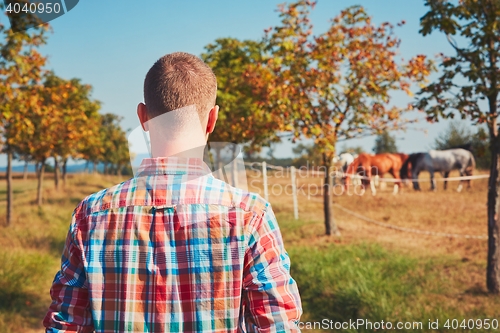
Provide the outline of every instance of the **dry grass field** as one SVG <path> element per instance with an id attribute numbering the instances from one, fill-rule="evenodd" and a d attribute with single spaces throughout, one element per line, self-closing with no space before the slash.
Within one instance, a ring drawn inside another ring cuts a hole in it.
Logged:
<path id="1" fill-rule="evenodd" d="M 318 322 L 324 319 L 338 321 L 354 320 L 422 322 L 423 328 L 401 330 L 405 332 L 438 331 L 442 332 L 457 331 L 443 327 L 446 319 L 500 319 L 500 297 L 488 296 L 485 285 L 487 240 L 432 236 L 400 231 L 382 227 L 353 216 L 333 206 L 333 214 L 341 233 L 341 237 L 328 237 L 324 235 L 322 196 L 313 184 L 321 185 L 321 177 L 298 177 L 299 195 L 299 220 L 294 220 L 293 207 L 289 175 L 271 172 L 269 176 L 269 198 L 278 219 L 292 263 L 292 275 L 297 281 L 302 297 L 304 309 L 303 322 Z M 39 209 L 34 203 L 36 183 L 32 180 L 15 179 L 15 216 L 12 226 L 5 228 L 5 183 L 0 185 L 0 332 L 40 332 L 42 319 L 49 302 L 49 288 L 54 275 L 58 269 L 60 255 L 72 211 L 77 203 L 89 194 L 122 180 L 116 177 L 73 175 L 64 189 L 55 192 L 52 181 L 45 182 L 45 205 Z M 440 181 L 436 192 L 428 191 L 429 183 L 421 183 L 422 192 L 415 192 L 410 188 L 403 188 L 399 195 L 392 195 L 391 185 L 373 196 L 368 192 L 363 195 L 333 195 L 334 203 L 371 219 L 396 226 L 443 233 L 478 235 L 486 235 L 486 195 L 487 179 L 473 181 L 473 189 L 455 193 L 456 183 L 452 182 L 445 192 Z M 261 177 L 256 172 L 248 172 L 248 187 L 263 194 Z M 427 328 L 428 320 L 439 320 L 440 330 L 431 330 Z M 374 331 L 361 327 L 358 331 Z M 351 328 L 344 332 L 355 332 Z"/>

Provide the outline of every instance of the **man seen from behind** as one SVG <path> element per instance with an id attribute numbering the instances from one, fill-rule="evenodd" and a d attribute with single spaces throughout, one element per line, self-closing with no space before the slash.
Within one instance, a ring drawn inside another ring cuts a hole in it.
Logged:
<path id="1" fill-rule="evenodd" d="M 213 177 L 203 158 L 204 147 L 216 124 L 219 107 L 215 105 L 217 86 L 215 74 L 201 59 L 186 53 L 173 53 L 160 58 L 147 73 L 144 84 L 144 103 L 139 103 L 137 111 L 143 130 L 149 131 L 152 157 L 143 160 L 134 178 L 89 196 L 75 208 L 63 252 L 61 270 L 56 274 L 51 290 L 52 303 L 44 320 L 46 332 L 246 332 L 299 332 L 298 324 L 302 310 L 297 285 L 290 275 L 290 263 L 275 216 L 269 203 L 256 194 L 239 189 Z"/>

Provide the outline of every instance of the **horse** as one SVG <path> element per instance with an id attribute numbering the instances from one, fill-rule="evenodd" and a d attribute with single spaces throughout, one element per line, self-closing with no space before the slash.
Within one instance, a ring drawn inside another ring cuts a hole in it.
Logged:
<path id="1" fill-rule="evenodd" d="M 365 176 L 364 180 L 364 184 L 369 183 L 371 188 L 372 195 L 376 195 L 376 190 L 371 176 L 376 176 L 383 177 L 384 173 L 389 173 L 397 180 L 394 187 L 393 193 L 396 194 L 401 186 L 400 170 L 402 166 L 407 159 L 409 155 L 401 153 L 383 153 L 374 155 L 363 153 L 358 156 L 349 166 L 347 169 L 345 177 L 345 185 L 347 190 L 349 183 L 349 178 L 354 175 L 361 174 Z"/>
<path id="2" fill-rule="evenodd" d="M 450 171 L 457 169 L 459 170 L 461 176 L 471 176 L 475 167 L 475 160 L 473 155 L 470 151 L 459 148 L 458 149 L 438 150 L 432 150 L 427 153 L 419 153 L 411 154 L 404 164 L 401 170 L 402 178 L 404 179 L 412 177 L 413 181 L 413 186 L 415 190 L 421 190 L 418 181 L 418 175 L 423 170 L 429 171 L 431 179 L 431 191 L 436 189 L 434 177 L 434 172 L 441 172 L 445 180 L 444 183 L 444 189 L 447 190 L 447 181 Z M 456 191 L 460 192 L 463 188 L 461 180 Z M 471 181 L 467 179 L 468 188 L 471 188 Z"/>
<path id="3" fill-rule="evenodd" d="M 337 155 L 333 157 L 332 162 L 333 165 L 340 166 L 341 173 L 344 175 L 348 167 L 354 160 L 358 155 L 356 154 L 346 153 L 342 153 L 339 155 Z M 361 179 L 353 177 L 353 183 L 357 185 L 361 184 Z"/>
<path id="4" fill-rule="evenodd" d="M 334 157 L 332 160 L 333 164 L 340 164 L 342 171 L 345 172 L 347 168 L 354 160 L 357 155 L 355 156 L 349 153 L 343 153 L 339 155 Z"/>

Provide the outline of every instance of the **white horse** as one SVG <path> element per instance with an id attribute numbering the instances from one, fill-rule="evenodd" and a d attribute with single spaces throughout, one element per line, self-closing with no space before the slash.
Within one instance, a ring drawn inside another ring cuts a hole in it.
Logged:
<path id="1" fill-rule="evenodd" d="M 351 164 L 354 160 L 355 158 L 356 157 L 349 153 L 342 153 L 342 154 L 334 156 L 333 160 L 332 161 L 334 165 L 340 164 L 341 167 L 344 172 L 347 168 L 349 164 Z"/>
<path id="2" fill-rule="evenodd" d="M 358 155 L 359 154 L 342 153 L 342 154 L 334 156 L 332 160 L 333 165 L 339 165 L 341 169 L 342 173 L 345 173 L 348 167 L 354 160 Z M 352 177 L 354 186 L 355 185 L 360 185 L 361 183 L 361 179 L 357 175 Z"/>
<path id="3" fill-rule="evenodd" d="M 444 179 L 444 190 L 447 186 L 447 179 L 451 170 L 458 169 L 461 176 L 467 175 L 468 176 L 472 175 L 475 165 L 474 157 L 470 151 L 462 149 L 451 149 L 442 151 L 432 150 L 427 153 L 418 153 L 412 154 L 403 165 L 401 169 L 401 177 L 408 178 L 411 176 L 415 190 L 421 190 L 418 181 L 418 175 L 423 170 L 430 172 L 431 182 L 431 190 L 435 190 L 434 172 L 442 172 Z M 460 192 L 462 189 L 462 181 L 460 181 L 457 191 Z M 469 189 L 471 186 L 470 179 L 467 181 Z"/>

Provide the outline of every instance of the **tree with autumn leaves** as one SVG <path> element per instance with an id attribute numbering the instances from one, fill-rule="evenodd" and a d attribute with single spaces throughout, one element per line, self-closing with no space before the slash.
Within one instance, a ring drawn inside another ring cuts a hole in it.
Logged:
<path id="1" fill-rule="evenodd" d="M 417 55 L 406 62 L 397 59 L 400 41 L 393 33 L 393 25 L 386 22 L 376 26 L 362 6 L 354 6 L 346 9 L 333 19 L 327 31 L 313 36 L 309 11 L 315 7 L 315 2 L 301 0 L 291 4 L 280 6 L 281 24 L 266 31 L 265 41 L 267 56 L 266 61 L 259 65 L 257 73 L 268 72 L 267 76 L 250 75 L 252 79 L 265 81 L 267 89 L 267 99 L 260 101 L 260 107 L 282 118 L 279 122 L 292 128 L 295 139 L 303 137 L 314 139 L 315 145 L 321 150 L 323 166 L 330 171 L 336 143 L 340 140 L 381 133 L 395 129 L 403 129 L 410 121 L 404 117 L 404 112 L 412 109 L 410 104 L 405 107 L 391 106 L 391 92 L 403 91 L 411 96 L 411 88 L 413 83 L 424 83 L 434 66 L 424 55 Z M 326 234 L 338 234 L 331 211 L 331 172 L 325 172 L 324 187 L 324 211 Z"/>
<path id="2" fill-rule="evenodd" d="M 262 146 L 268 146 L 273 142 L 279 141 L 278 133 L 281 129 L 281 122 L 277 122 L 276 113 L 270 113 L 260 107 L 258 101 L 267 98 L 260 93 L 265 91 L 262 86 L 256 85 L 257 81 L 248 79 L 248 74 L 264 60 L 263 43 L 249 40 L 242 41 L 232 38 L 221 38 L 206 46 L 201 58 L 211 67 L 217 78 L 217 102 L 220 107 L 218 121 L 221 126 L 217 126 L 209 138 L 211 149 L 214 153 L 214 161 L 219 171 L 222 167 L 221 154 L 222 149 L 232 148 L 233 161 L 232 170 L 233 184 L 236 184 L 237 175 L 236 156 L 239 152 L 236 145 L 224 145 L 224 143 L 236 143 L 242 145 L 245 153 L 250 154 L 260 153 Z"/>
<path id="3" fill-rule="evenodd" d="M 243 144 L 248 143 L 248 150 L 257 150 L 273 137 L 279 128 L 271 128 L 266 132 L 266 125 L 273 124 L 272 120 L 256 103 L 258 97 L 255 93 L 250 81 L 245 79 L 245 74 L 252 65 L 263 62 L 263 43 L 252 41 L 242 41 L 232 38 L 222 38 L 206 46 L 201 58 L 212 68 L 217 78 L 217 101 L 220 106 L 218 121 L 224 125 L 215 128 L 209 139 L 213 142 L 230 142 Z"/>
<path id="4" fill-rule="evenodd" d="M 43 25 L 33 24 L 36 17 L 27 15 L 18 17 L 12 22 L 18 26 L 20 32 L 15 33 L 0 23 L 0 33 L 3 38 L 0 42 L 0 118 L 0 127 L 2 138 L 2 151 L 7 154 L 7 226 L 11 223 L 13 211 L 12 162 L 16 157 L 25 161 L 32 161 L 38 164 L 38 177 L 37 204 L 42 205 L 42 191 L 45 166 L 48 159 L 53 158 L 54 164 L 56 189 L 58 187 L 59 173 L 58 163 L 62 163 L 62 177 L 64 183 L 66 174 L 66 167 L 68 159 L 90 158 L 112 166 L 116 173 L 120 173 L 129 161 L 126 134 L 117 124 L 118 118 L 108 115 L 99 115 L 100 103 L 91 98 L 92 86 L 83 83 L 78 79 L 65 80 L 44 69 L 46 59 L 38 52 L 38 47 L 46 42 L 46 33 L 49 28 L 47 24 Z M 35 27 L 23 30 L 23 25 Z"/>
<path id="5" fill-rule="evenodd" d="M 38 188 L 37 201 L 38 205 L 42 205 L 42 186 L 46 161 L 51 158 L 54 163 L 54 176 L 56 190 L 58 186 L 60 163 L 62 163 L 62 178 L 65 183 L 67 161 L 71 158 L 75 160 L 92 158 L 95 163 L 102 163 L 105 167 L 104 173 L 110 173 L 121 174 L 123 169 L 130 163 L 126 133 L 119 125 L 120 117 L 113 114 L 99 114 L 100 103 L 91 98 L 92 87 L 81 83 L 79 79 L 65 80 L 56 76 L 52 73 L 47 73 L 43 84 L 32 87 L 32 102 L 29 109 L 29 115 L 25 117 L 24 122 L 28 125 L 16 131 L 16 153 L 22 156 L 29 156 L 31 160 L 40 165 L 38 169 Z"/>
<path id="6" fill-rule="evenodd" d="M 97 156 L 97 163 L 102 163 L 104 166 L 104 174 L 112 174 L 121 175 L 125 169 L 129 171 L 126 173 L 131 173 L 128 141 L 126 136 L 126 132 L 120 126 L 121 117 L 114 114 L 108 113 L 100 116 L 100 122 L 98 135 L 102 153 Z"/>
<path id="7" fill-rule="evenodd" d="M 27 30 L 21 27 L 31 25 L 37 18 L 33 16 L 27 15 L 12 21 L 19 27 L 20 32 L 15 32 L 11 29 L 6 29 L 4 24 L 0 22 L 0 59 L 0 102 L 0 128 L 2 136 L 2 151 L 7 154 L 7 225 L 11 223 L 13 206 L 12 171 L 12 161 L 19 144 L 19 132 L 30 126 L 28 119 L 31 106 L 36 104 L 32 89 L 42 81 L 43 69 L 46 59 L 38 52 L 38 47 L 45 43 L 48 25 L 43 25 Z M 3 10 L 3 4 L 0 4 L 0 9 Z"/>
<path id="8" fill-rule="evenodd" d="M 216 126 L 214 131 L 209 137 L 210 150 L 214 152 L 214 160 L 217 170 L 222 170 L 221 150 L 232 148 L 232 161 L 231 174 L 233 184 L 237 184 L 237 173 L 236 156 L 239 152 L 237 145 L 227 145 L 224 143 L 236 143 L 242 145 L 245 153 L 252 155 L 260 152 L 263 146 L 268 146 L 272 143 L 281 140 L 278 136 L 282 125 L 275 113 L 270 113 L 259 105 L 259 101 L 268 98 L 262 94 L 266 91 L 262 81 L 251 80 L 248 73 L 252 73 L 264 59 L 264 43 L 248 40 L 241 41 L 234 38 L 221 38 L 206 46 L 201 58 L 211 67 L 217 78 L 217 102 L 220 107 L 218 121 L 221 126 Z"/>
<path id="9" fill-rule="evenodd" d="M 42 186 L 47 159 L 53 158 L 54 163 L 54 176 L 56 189 L 58 188 L 59 174 L 59 161 L 62 161 L 62 169 L 63 181 L 65 181 L 66 171 L 66 165 L 69 158 L 77 159 L 82 157 L 82 152 L 97 133 L 99 117 L 99 103 L 90 98 L 91 87 L 80 83 L 78 79 L 67 80 L 57 77 L 53 72 L 48 72 L 44 77 L 44 81 L 40 84 L 30 86 L 31 97 L 27 112 L 24 116 L 24 126 L 16 130 L 16 153 L 22 156 L 27 156 L 39 166 L 37 175 L 38 181 L 37 201 L 38 205 L 42 205 Z"/>
<path id="10" fill-rule="evenodd" d="M 435 31 L 442 32 L 455 52 L 451 55 L 440 54 L 440 76 L 433 82 L 423 87 L 419 93 L 416 107 L 428 113 L 428 121 L 436 121 L 442 118 L 452 118 L 457 114 L 463 119 L 469 119 L 479 124 L 485 124 L 488 129 L 491 160 L 487 199 L 488 250 L 486 280 L 488 289 L 491 293 L 500 294 L 500 288 L 500 139 L 498 119 L 499 114 L 500 72 L 500 0 L 483 0 L 435 1 L 427 0 L 425 4 L 429 10 L 421 19 L 421 33 L 425 36 Z"/>
<path id="11" fill-rule="evenodd" d="M 396 59 L 400 41 L 393 33 L 394 26 L 386 22 L 376 27 L 362 7 L 356 6 L 345 9 L 332 21 L 329 30 L 314 37 L 309 15 L 316 2 L 301 0 L 291 4 L 280 6 L 281 25 L 267 30 L 264 40 L 259 42 L 238 40 L 230 38 L 220 39 L 206 47 L 202 57 L 211 66 L 218 78 L 218 103 L 221 107 L 219 122 L 226 126 L 219 126 L 210 140 L 243 143 L 251 150 L 280 140 L 279 132 L 290 132 L 295 140 L 301 138 L 312 138 L 321 154 L 324 167 L 329 170 L 337 141 L 404 128 L 411 121 L 403 117 L 404 112 L 412 109 L 411 105 L 404 107 L 390 106 L 392 92 L 402 90 L 411 96 L 412 83 L 423 83 L 434 67 L 424 55 L 418 55 L 406 62 Z M 331 212 L 331 173 L 326 171 L 324 183 L 324 201 L 326 234 L 338 234 Z"/>
<path id="12" fill-rule="evenodd" d="M 99 115 L 100 103 L 91 98 L 92 87 L 87 84 L 82 84 L 80 79 L 65 80 L 56 76 L 54 73 L 49 73 L 46 77 L 42 88 L 46 91 L 47 100 L 43 102 L 51 109 L 48 111 L 52 118 L 57 119 L 52 135 L 54 144 L 51 153 L 54 163 L 54 176 L 56 189 L 58 188 L 59 172 L 59 163 L 62 163 L 62 177 L 63 183 L 65 183 L 67 170 L 67 163 L 69 158 L 79 159 L 83 156 L 82 151 L 89 145 L 91 145 L 99 127 Z"/>

